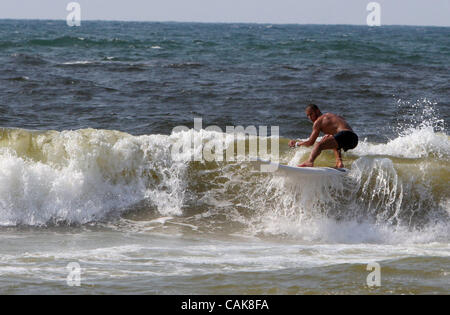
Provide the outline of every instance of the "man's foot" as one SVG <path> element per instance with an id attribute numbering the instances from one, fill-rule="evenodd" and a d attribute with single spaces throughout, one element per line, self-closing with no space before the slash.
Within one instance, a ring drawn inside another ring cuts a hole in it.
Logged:
<path id="1" fill-rule="evenodd" d="M 335 166 L 336 169 L 339 169 L 344 168 L 344 164 L 341 162 L 342 163 L 337 163 Z"/>
<path id="2" fill-rule="evenodd" d="M 300 167 L 313 167 L 313 163 L 309 162 L 305 162 L 299 165 L 297 166 Z"/>

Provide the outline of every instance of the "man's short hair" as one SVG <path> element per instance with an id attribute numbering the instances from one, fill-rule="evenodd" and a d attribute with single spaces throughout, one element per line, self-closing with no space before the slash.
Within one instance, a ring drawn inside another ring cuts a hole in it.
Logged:
<path id="1" fill-rule="evenodd" d="M 308 109 L 313 109 L 315 111 L 319 110 L 318 106 L 314 104 L 310 104 L 306 107 L 305 111 L 310 110 Z"/>

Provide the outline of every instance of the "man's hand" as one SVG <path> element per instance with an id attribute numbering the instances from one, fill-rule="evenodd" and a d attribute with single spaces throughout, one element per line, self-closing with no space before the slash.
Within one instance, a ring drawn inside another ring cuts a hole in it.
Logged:
<path id="1" fill-rule="evenodd" d="M 297 141 L 298 140 L 293 140 L 289 141 L 289 147 L 296 147 Z"/>

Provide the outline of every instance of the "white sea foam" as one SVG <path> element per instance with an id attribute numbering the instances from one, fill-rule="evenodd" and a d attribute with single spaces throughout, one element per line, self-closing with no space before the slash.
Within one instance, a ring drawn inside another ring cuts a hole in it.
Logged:
<path id="1" fill-rule="evenodd" d="M 251 228 L 254 233 L 263 233 L 269 235 L 283 236 L 292 239 L 309 243 L 346 244 L 358 244 L 362 243 L 371 244 L 399 245 L 418 244 L 426 244 L 436 242 L 444 243 L 449 242 L 450 226 L 447 222 L 443 222 L 429 225 L 425 228 L 416 230 L 401 226 L 394 226 L 384 223 L 376 223 L 372 221 L 368 221 L 348 220 L 338 221 L 334 218 L 323 217 L 310 219 L 299 220 L 295 220 L 291 217 L 273 216 L 268 216 L 263 218 L 260 224 Z"/>
<path id="2" fill-rule="evenodd" d="M 420 128 L 409 130 L 410 131 L 384 144 L 375 144 L 365 141 L 361 141 L 355 149 L 351 151 L 352 154 L 356 154 L 360 156 L 371 155 L 382 155 L 406 158 L 425 158 L 431 156 L 438 158 L 449 159 L 450 157 L 450 137 L 444 133 L 436 133 L 432 126 L 425 126 Z"/>
<path id="3" fill-rule="evenodd" d="M 172 161 L 168 143 L 168 137 L 159 135 L 135 137 L 119 133 L 105 131 L 86 130 L 82 131 L 67 131 L 60 133 L 47 133 L 33 136 L 23 131 L 9 135 L 13 144 L 0 150 L 0 225 L 15 225 L 19 224 L 36 225 L 45 224 L 50 221 L 66 221 L 70 223 L 84 223 L 102 219 L 112 211 L 119 213 L 133 204 L 148 198 L 162 214 L 181 214 L 185 181 L 183 178 L 187 163 Z M 30 142 L 20 140 L 22 136 Z"/>
<path id="4" fill-rule="evenodd" d="M 78 60 L 80 61 L 75 61 L 65 62 L 62 64 L 67 65 L 77 65 L 81 64 L 82 65 L 89 64 L 93 64 L 94 62 L 95 61 L 82 60 Z"/>

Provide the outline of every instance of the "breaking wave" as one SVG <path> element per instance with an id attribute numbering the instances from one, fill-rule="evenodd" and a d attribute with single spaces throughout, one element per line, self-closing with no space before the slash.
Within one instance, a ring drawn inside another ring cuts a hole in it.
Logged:
<path id="1" fill-rule="evenodd" d="M 349 176 L 334 178 L 293 178 L 257 172 L 250 161 L 193 162 L 192 156 L 205 145 L 206 141 L 217 138 L 217 132 L 202 130 L 189 130 L 168 135 L 150 135 L 136 136 L 116 131 L 86 129 L 73 131 L 31 131 L 19 129 L 0 129 L 0 226 L 64 224 L 84 224 L 92 222 L 107 222 L 138 212 L 142 221 L 162 218 L 178 218 L 180 224 L 188 224 L 200 230 L 263 236 L 293 237 L 305 240 L 320 240 L 350 242 L 380 242 L 415 241 L 422 242 L 448 240 L 449 231 L 450 197 L 448 186 L 450 159 L 450 139 L 443 129 L 425 123 L 406 129 L 396 138 L 380 144 L 364 141 L 352 152 L 346 155 L 346 163 L 350 170 Z M 301 148 L 295 151 L 287 149 L 287 139 L 280 139 L 280 159 L 283 163 L 294 164 L 307 156 L 309 150 Z M 171 150 L 176 142 L 187 142 L 192 151 L 175 153 Z M 324 152 L 318 161 L 318 165 L 333 165 L 333 153 Z M 237 140 L 232 136 L 223 134 L 227 146 L 239 141 L 249 142 L 242 137 Z M 190 146 L 191 140 L 199 146 Z"/>

